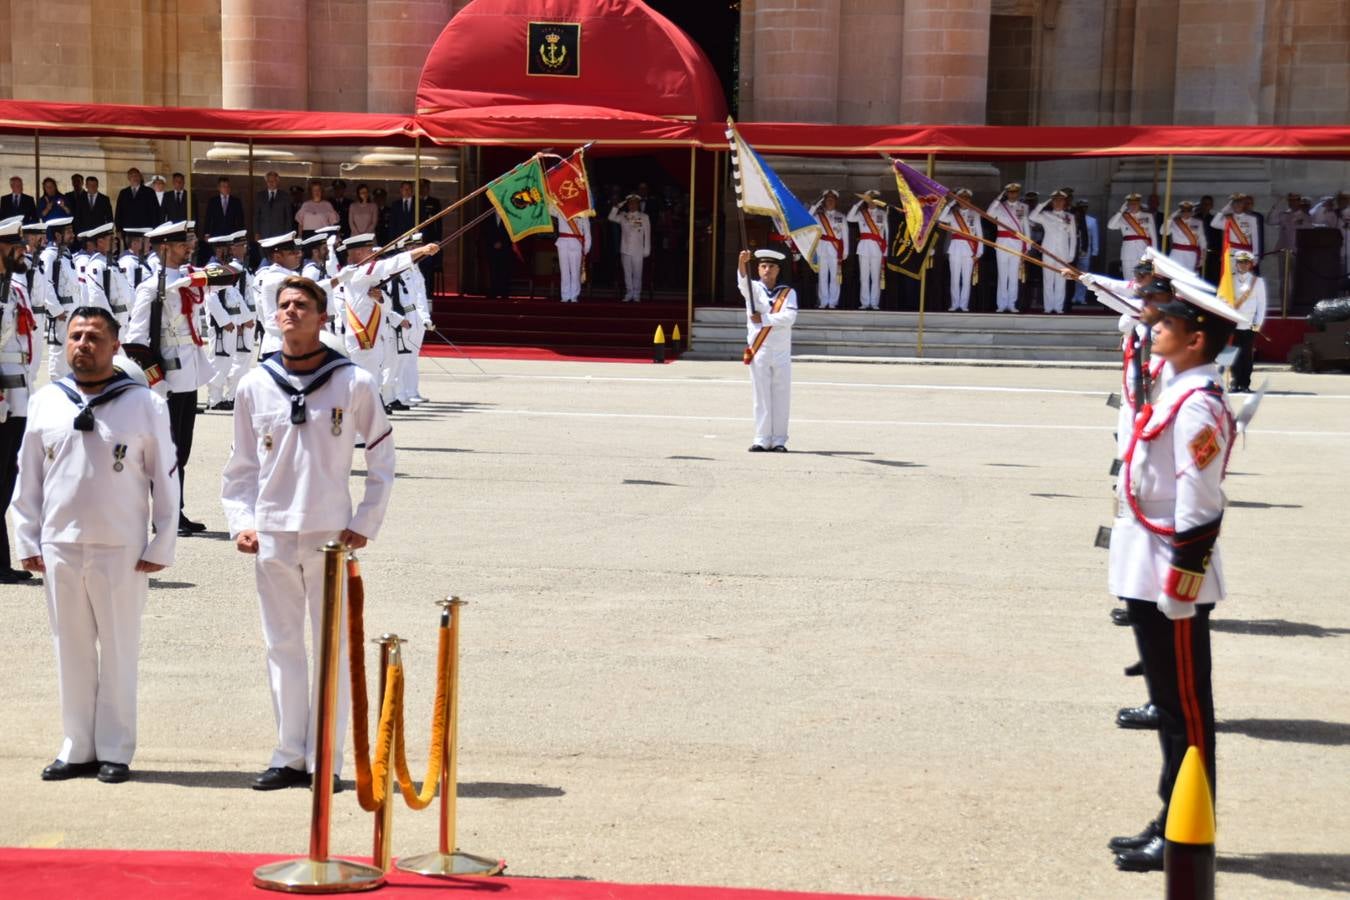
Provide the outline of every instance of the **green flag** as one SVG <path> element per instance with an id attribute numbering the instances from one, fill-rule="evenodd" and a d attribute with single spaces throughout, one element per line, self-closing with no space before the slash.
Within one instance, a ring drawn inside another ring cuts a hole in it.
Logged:
<path id="1" fill-rule="evenodd" d="M 537 157 L 518 166 L 488 184 L 487 195 L 504 224 L 512 241 L 516 242 L 529 235 L 552 231 L 552 222 L 548 206 L 548 197 L 542 165 Z"/>

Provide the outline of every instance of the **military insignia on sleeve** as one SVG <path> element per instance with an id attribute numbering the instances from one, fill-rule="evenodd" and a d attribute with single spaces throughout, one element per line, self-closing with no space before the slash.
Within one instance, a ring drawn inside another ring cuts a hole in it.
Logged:
<path id="1" fill-rule="evenodd" d="M 1201 431 L 1189 442 L 1188 447 L 1192 457 L 1198 469 L 1204 469 L 1219 455 L 1220 449 L 1216 428 L 1211 425 L 1206 427 Z"/>
<path id="2" fill-rule="evenodd" d="M 580 23 L 529 22 L 527 26 L 527 44 L 528 50 L 527 75 L 579 77 Z"/>

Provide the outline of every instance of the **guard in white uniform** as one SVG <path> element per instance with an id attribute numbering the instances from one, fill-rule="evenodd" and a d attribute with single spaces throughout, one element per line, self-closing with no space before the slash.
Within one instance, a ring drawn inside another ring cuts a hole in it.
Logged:
<path id="1" fill-rule="evenodd" d="M 617 206 L 612 208 L 608 216 L 609 221 L 617 223 L 620 229 L 620 256 L 625 282 L 625 292 L 623 302 L 640 302 L 641 298 L 644 260 L 651 254 L 651 224 L 648 215 L 641 211 L 641 198 L 636 194 L 630 194 L 625 198 L 623 211 Z"/>
<path id="2" fill-rule="evenodd" d="M 233 387 L 230 378 L 235 365 L 240 333 L 245 319 L 242 299 L 236 282 L 210 287 L 206 292 L 205 307 L 209 331 L 208 352 L 214 373 L 208 383 L 207 409 L 226 411 L 233 409 Z M 230 264 L 232 260 L 229 248 L 246 237 L 246 231 L 207 238 L 212 252 L 208 265 L 236 271 Z"/>
<path id="3" fill-rule="evenodd" d="M 1022 188 L 1019 183 L 1009 183 L 987 209 L 987 214 L 997 221 L 996 243 L 1012 252 L 997 252 L 995 256 L 998 273 L 998 282 L 996 288 L 996 311 L 1017 313 L 1018 286 L 1024 272 L 1023 262 L 1015 253 L 1026 254 L 1028 246 L 1023 236 L 1029 231 L 1027 205 L 1020 200 Z"/>
<path id="4" fill-rule="evenodd" d="M 129 324 L 122 336 L 125 351 L 145 372 L 151 387 L 167 395 L 171 431 L 176 449 L 181 501 L 186 469 L 192 448 L 199 388 L 208 383 L 214 373 L 197 324 L 198 310 L 204 300 L 205 272 L 190 276 L 185 274 L 189 242 L 186 223 L 163 223 L 149 232 L 148 237 L 161 256 L 162 266 L 157 275 L 137 288 Z M 204 525 L 180 513 L 178 534 L 185 537 L 205 530 Z"/>
<path id="5" fill-rule="evenodd" d="M 949 205 L 940 218 L 939 223 L 953 230 L 948 233 L 947 252 L 950 277 L 950 301 L 949 312 L 969 310 L 970 291 L 977 276 L 977 265 L 985 247 L 974 238 L 982 236 L 979 215 L 957 203 Z M 962 188 L 956 191 L 957 195 L 968 200 L 974 195 L 969 189 Z"/>
<path id="6" fill-rule="evenodd" d="M 123 230 L 124 242 L 123 252 L 118 260 L 118 265 L 127 281 L 131 286 L 133 295 L 136 288 L 153 273 L 145 257 L 146 233 L 151 229 L 145 228 L 128 228 Z"/>
<path id="7" fill-rule="evenodd" d="M 838 192 L 828 188 L 811 209 L 811 213 L 819 224 L 822 231 L 816 250 L 817 286 L 817 307 L 823 309 L 838 309 L 843 279 L 843 265 L 850 252 L 850 239 L 847 216 L 838 209 Z"/>
<path id="8" fill-rule="evenodd" d="M 27 288 L 30 310 L 34 317 L 35 336 L 31 343 L 27 376 L 28 385 L 35 384 L 41 365 L 45 335 L 40 325 L 53 306 L 59 309 L 51 284 L 44 276 L 41 259 L 42 252 L 45 245 L 48 227 L 46 222 L 24 223 L 21 230 L 26 248 L 23 258 L 25 269 L 22 275 Z"/>
<path id="9" fill-rule="evenodd" d="M 419 266 L 414 265 L 392 277 L 386 284 L 386 293 L 389 299 L 389 313 L 390 337 L 386 347 L 386 378 L 393 386 L 394 399 L 390 405 L 393 410 L 406 410 L 426 400 L 418 392 L 418 361 L 426 330 L 430 322 L 426 294 L 426 283 Z M 411 235 L 400 246 L 421 242 L 423 235 L 419 232 Z"/>
<path id="10" fill-rule="evenodd" d="M 1171 259 L 1193 272 L 1200 273 L 1208 248 L 1206 230 L 1202 221 L 1194 215 L 1195 204 L 1191 201 L 1182 201 L 1177 211 L 1170 216 L 1167 223 L 1169 242 L 1168 254 Z"/>
<path id="11" fill-rule="evenodd" d="M 0 221 L 0 498 L 0 542 L 4 557 L 0 559 L 0 583 L 14 583 L 31 579 L 30 573 L 11 567 L 9 534 L 4 521 L 4 508 L 13 494 L 31 387 L 30 366 L 33 345 L 39 338 L 27 287 L 25 249 L 21 236 L 22 215 Z"/>
<path id="12" fill-rule="evenodd" d="M 858 225 L 858 238 L 856 248 L 860 279 L 860 309 L 880 309 L 880 294 L 884 287 L 883 263 L 889 246 L 889 223 L 885 204 L 880 199 L 880 192 L 873 189 L 865 192 L 862 199 L 857 202 L 846 216 L 846 221 Z"/>
<path id="13" fill-rule="evenodd" d="M 558 235 L 555 242 L 560 274 L 560 294 L 562 302 L 578 302 L 584 278 L 585 257 L 590 252 L 592 240 L 589 216 L 579 216 L 567 219 L 557 207 L 551 207 L 550 211 L 555 221 Z"/>
<path id="14" fill-rule="evenodd" d="M 338 313 L 333 295 L 334 289 L 332 281 L 338 273 L 336 249 L 339 238 L 340 225 L 317 228 L 313 234 L 297 242 L 302 254 L 301 275 L 314 281 L 324 289 L 327 299 L 328 328 L 333 329 L 337 320 Z"/>
<path id="15" fill-rule="evenodd" d="M 1042 225 L 1044 235 L 1040 243 L 1048 253 L 1067 263 L 1073 261 L 1077 254 L 1077 222 L 1069 208 L 1069 196 L 1064 190 L 1056 190 L 1031 213 L 1030 220 Z M 1059 271 L 1043 267 L 1043 305 L 1046 313 L 1061 315 L 1064 311 L 1066 286 L 1066 279 Z"/>
<path id="16" fill-rule="evenodd" d="M 775 451 L 786 452 L 791 390 L 791 331 L 798 309 L 796 293 L 790 286 L 776 284 L 787 257 L 778 251 L 763 249 L 754 252 L 753 257 L 757 262 L 758 280 L 750 281 L 747 268 L 752 256 L 751 251 L 741 251 L 738 263 L 738 287 L 747 304 L 747 346 L 742 359 L 750 368 L 754 398 L 755 438 L 749 450 L 753 452 Z"/>
<path id="17" fill-rule="evenodd" d="M 109 259 L 113 229 L 111 222 L 82 234 L 86 248 L 86 261 L 80 278 L 81 306 L 96 306 L 110 311 L 121 328 L 126 326 L 133 297 L 132 288 L 120 268 Z"/>
<path id="18" fill-rule="evenodd" d="M 1143 209 L 1141 195 L 1137 193 L 1129 193 L 1121 209 L 1108 221 L 1107 228 L 1122 232 L 1122 242 L 1120 256 L 1123 273 L 1132 272 L 1147 249 L 1158 246 L 1158 238 L 1153 217 L 1149 211 Z"/>
<path id="19" fill-rule="evenodd" d="M 1211 227 L 1224 233 L 1227 238 L 1229 252 L 1234 255 L 1233 267 L 1236 271 L 1236 254 L 1241 251 L 1246 251 L 1252 254 L 1254 259 L 1259 261 L 1262 254 L 1262 240 L 1258 219 L 1250 213 L 1251 197 L 1243 193 L 1235 193 L 1230 196 L 1229 202 L 1211 219 Z"/>
<path id="20" fill-rule="evenodd" d="M 314 647 L 318 647 L 323 589 L 323 544 L 334 539 L 355 550 L 377 536 L 394 482 L 395 455 L 391 428 L 385 416 L 377 384 L 368 372 L 321 343 L 326 298 L 316 284 L 298 277 L 289 281 L 280 294 L 277 319 L 283 346 L 243 378 L 236 397 L 233 450 L 222 475 L 222 499 L 230 530 L 240 552 L 257 555 L 255 568 L 278 739 L 267 768 L 253 785 L 263 791 L 308 783 L 315 761 L 317 679 L 311 692 L 305 648 L 304 619 L 308 608 Z M 357 433 L 364 435 L 365 491 L 354 515 L 348 487 Z M 340 677 L 335 772 L 340 771 L 348 708 L 349 680 Z M 345 627 L 340 658 L 346 659 Z"/>
<path id="21" fill-rule="evenodd" d="M 78 305 L 79 291 L 78 275 L 68 245 L 73 240 L 72 217 L 48 220 L 53 239 L 48 241 L 40 257 L 44 276 L 52 286 L 51 296 L 55 298 L 56 306 L 49 302 L 46 341 L 48 348 L 48 376 L 54 381 L 69 372 L 64 349 L 68 315 Z"/>
<path id="22" fill-rule="evenodd" d="M 262 325 L 263 335 L 260 353 L 265 356 L 280 348 L 280 334 L 275 321 L 277 291 L 282 281 L 297 274 L 302 256 L 293 231 L 258 241 L 266 263 L 258 268 L 250 281 L 254 294 L 254 304 Z"/>
<path id="23" fill-rule="evenodd" d="M 1234 254 L 1236 270 L 1233 278 L 1234 306 L 1241 317 L 1234 334 L 1234 346 L 1239 350 L 1230 370 L 1231 382 L 1230 391 L 1234 393 L 1249 393 L 1253 362 L 1255 336 L 1259 333 L 1266 317 L 1268 303 L 1266 285 L 1262 277 L 1254 271 L 1255 256 L 1247 251 L 1239 251 Z"/>
<path id="24" fill-rule="evenodd" d="M 1163 812 L 1138 835 L 1110 840 L 1118 868 L 1129 870 L 1162 870 L 1165 841 L 1163 835 L 1173 786 L 1187 748 L 1196 746 L 1208 771 L 1211 791 L 1216 790 L 1214 712 L 1210 676 L 1209 617 L 1215 603 L 1224 598 L 1225 586 L 1217 541 L 1225 504 L 1221 486 L 1236 430 L 1213 361 L 1242 316 L 1223 301 L 1182 281 L 1173 283 L 1179 298 L 1158 308 L 1164 317 L 1154 328 L 1153 351 L 1169 361 L 1172 373 L 1153 404 L 1137 421 L 1119 484 L 1119 511 L 1110 536 L 1110 592 L 1125 600 L 1149 682 L 1151 701 L 1158 707 L 1162 765 L 1158 788 Z"/>
<path id="25" fill-rule="evenodd" d="M 55 647 L 64 740 L 55 761 L 42 771 L 44 781 L 94 774 L 108 784 L 126 781 L 136 745 L 136 691 L 141 614 L 146 600 L 149 575 L 173 563 L 178 508 L 178 485 L 166 403 L 139 381 L 113 367 L 118 327 L 105 310 L 87 307 L 70 319 L 67 354 L 74 373 L 38 391 L 32 398 L 20 456 L 21 477 L 12 504 L 18 552 L 27 571 L 42 572 Z"/>
<path id="26" fill-rule="evenodd" d="M 246 232 L 237 233 L 237 240 L 221 249 L 228 252 L 229 258 L 226 264 L 239 276 L 236 284 L 240 305 L 240 326 L 236 331 L 234 353 L 227 380 L 226 393 L 231 410 L 238 383 L 254 362 L 257 334 L 260 329 L 251 282 L 252 276 L 244 264 L 247 251 Z"/>

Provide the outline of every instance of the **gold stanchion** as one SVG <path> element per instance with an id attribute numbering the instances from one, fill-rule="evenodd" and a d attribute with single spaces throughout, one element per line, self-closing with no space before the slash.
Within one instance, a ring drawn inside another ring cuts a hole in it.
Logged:
<path id="1" fill-rule="evenodd" d="M 386 768 L 383 786 L 383 802 L 374 815 L 374 824 L 372 861 L 384 874 L 390 871 L 392 860 L 392 829 L 394 802 L 397 795 L 394 790 L 395 770 L 392 764 Z M 406 643 L 395 634 L 386 633 L 371 642 L 380 645 L 380 661 L 378 707 L 383 708 L 387 682 L 387 675 L 391 666 L 401 667 L 401 644 Z M 390 754 L 391 760 L 397 751 L 398 734 L 396 730 L 391 741 Z"/>
<path id="2" fill-rule="evenodd" d="M 448 678 L 449 689 L 446 693 L 446 722 L 440 784 L 441 797 L 439 847 L 437 851 L 400 859 L 397 863 L 398 870 L 418 874 L 443 877 L 497 875 L 504 867 L 504 862 L 460 852 L 455 847 L 457 784 L 457 720 L 459 689 L 458 666 L 459 660 L 460 608 L 467 603 L 453 596 L 438 602 L 441 607 L 441 629 L 450 629 L 450 651 L 442 677 Z"/>
<path id="3" fill-rule="evenodd" d="M 264 865 L 254 871 L 253 884 L 258 888 L 297 893 L 331 893 L 370 890 L 384 884 L 384 874 L 378 868 L 346 860 L 328 857 L 333 780 L 340 632 L 342 621 L 345 549 L 338 542 L 330 541 L 324 547 L 324 590 L 321 623 L 321 645 L 318 649 L 318 681 L 322 688 L 319 694 L 317 714 L 318 729 L 313 777 L 309 857 Z"/>

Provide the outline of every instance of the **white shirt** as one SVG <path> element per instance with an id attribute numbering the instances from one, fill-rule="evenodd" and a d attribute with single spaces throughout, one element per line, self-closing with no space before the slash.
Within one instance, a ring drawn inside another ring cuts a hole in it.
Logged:
<path id="1" fill-rule="evenodd" d="M 176 393 L 191 392 L 206 384 L 214 374 L 205 351 L 204 341 L 196 331 L 195 320 L 198 308 L 204 301 L 204 290 L 200 288 L 166 289 L 182 276 L 182 270 L 172 269 L 165 272 L 166 290 L 161 317 L 161 339 L 159 353 L 164 361 L 164 380 L 161 388 Z M 159 277 L 157 271 L 154 277 L 145 281 L 136 289 L 130 319 L 122 334 L 122 343 L 150 347 L 150 323 L 153 306 L 157 301 Z M 192 311 L 185 314 L 183 310 L 183 291 L 187 292 Z"/>
<path id="2" fill-rule="evenodd" d="M 19 334 L 19 320 L 22 310 L 26 310 L 29 317 L 33 314 L 26 285 L 22 276 L 11 279 L 9 295 L 0 312 L 0 374 L 11 380 L 20 376 L 24 381 L 24 385 L 0 389 L 0 398 L 3 398 L 6 415 L 24 416 L 29 405 L 31 386 L 27 384 L 33 344 L 44 338 L 35 329 L 27 336 Z M 5 416 L 0 416 L 0 421 L 4 421 Z"/>
<path id="3" fill-rule="evenodd" d="M 858 224 L 859 232 L 856 250 L 859 255 L 874 256 L 885 256 L 889 239 L 889 224 L 886 211 L 870 205 L 864 210 L 864 201 L 858 201 L 846 216 L 846 221 Z M 880 237 L 880 244 L 875 238 Z M 870 221 L 871 227 L 867 227 Z"/>
<path id="4" fill-rule="evenodd" d="M 276 321 L 277 309 L 277 299 L 281 284 L 285 279 L 297 275 L 295 271 L 274 263 L 267 263 L 259 268 L 254 274 L 251 284 L 254 296 L 254 304 L 264 331 L 264 337 L 261 351 L 265 356 L 281 348 L 281 333 Z"/>
<path id="5" fill-rule="evenodd" d="M 1250 321 L 1250 325 L 1240 324 L 1236 327 L 1240 330 L 1260 329 L 1266 317 L 1268 302 L 1266 287 L 1263 278 L 1253 272 L 1241 273 L 1236 271 L 1233 276 L 1234 294 L 1237 309 Z"/>
<path id="6" fill-rule="evenodd" d="M 791 330 L 798 312 L 798 304 L 795 291 L 788 287 L 786 298 L 779 313 L 772 312 L 774 297 L 778 292 L 778 288 L 771 294 L 765 288 L 764 284 L 757 280 L 752 282 L 745 276 L 738 274 L 738 287 L 743 297 L 752 303 L 754 309 L 761 317 L 761 323 L 757 324 L 751 321 L 747 310 L 747 346 L 752 346 L 761 329 L 772 327 L 757 353 L 757 358 L 761 355 L 791 354 Z"/>
<path id="7" fill-rule="evenodd" d="M 565 219 L 560 210 L 552 206 L 550 210 L 555 221 L 558 233 L 555 245 L 560 246 L 569 243 L 580 245 L 584 255 L 590 252 L 592 240 L 590 221 L 590 216 L 579 216 L 570 220 Z"/>
<path id="8" fill-rule="evenodd" d="M 977 241 L 962 237 L 962 224 L 973 237 L 983 237 L 979 219 L 975 212 L 960 207 L 956 204 L 950 204 L 940 217 L 939 222 L 953 229 L 948 235 L 947 253 L 950 255 L 967 253 L 977 260 L 982 256 L 984 245 Z"/>
<path id="9" fill-rule="evenodd" d="M 166 401 L 138 384 L 106 403 L 93 408 L 94 430 L 78 431 L 72 425 L 80 410 L 56 384 L 42 387 L 32 399 L 19 456 L 19 477 L 11 509 L 14 518 L 17 555 L 21 558 L 41 556 L 41 544 L 64 543 L 143 547 L 141 559 L 164 566 L 173 562 L 179 507 L 179 485 Z M 152 537 L 146 534 L 150 523 L 157 529 Z M 75 390 L 69 375 L 61 381 Z"/>
<path id="10" fill-rule="evenodd" d="M 639 212 L 630 212 L 613 207 L 607 218 L 620 226 L 620 253 L 644 258 L 650 255 L 651 248 L 651 231 L 650 220 L 646 213 Z"/>
<path id="11" fill-rule="evenodd" d="M 1029 218 L 1043 227 L 1045 234 L 1041 243 L 1049 250 L 1062 258 L 1067 262 L 1071 262 L 1077 254 L 1077 224 L 1073 214 L 1069 209 L 1054 210 L 1051 205 L 1053 200 L 1046 200 L 1037 206 Z"/>
<path id="12" fill-rule="evenodd" d="M 414 265 L 410 251 L 406 251 L 393 256 L 387 256 L 357 265 L 344 266 L 338 276 L 342 283 L 337 300 L 342 315 L 347 316 L 348 312 L 364 326 L 371 321 L 376 304 L 381 302 L 370 295 L 370 291 L 395 274 Z M 344 340 L 349 354 L 363 352 L 370 348 L 362 348 L 354 332 L 350 320 L 340 323 L 340 330 L 344 330 Z M 381 332 L 377 331 L 372 337 L 377 338 Z M 384 311 L 389 310 L 386 303 Z"/>
<path id="13" fill-rule="evenodd" d="M 377 537 L 394 482 L 395 453 L 392 434 L 374 378 L 356 365 L 343 364 L 327 383 L 305 398 L 306 422 L 299 426 L 290 423 L 291 399 L 261 367 L 250 370 L 240 381 L 235 397 L 233 450 L 222 475 L 222 501 L 232 536 L 246 530 L 271 532 L 338 531 L 348 528 L 370 539 Z M 367 472 L 363 499 L 353 515 L 348 485 L 357 432 L 365 438 L 364 458 Z M 308 383 L 308 377 L 291 378 L 297 388 Z"/>

